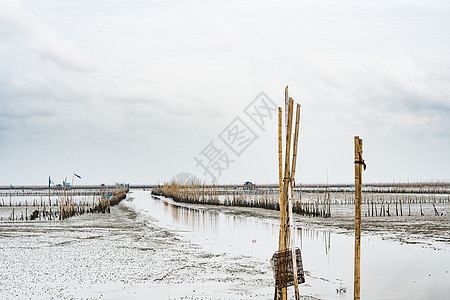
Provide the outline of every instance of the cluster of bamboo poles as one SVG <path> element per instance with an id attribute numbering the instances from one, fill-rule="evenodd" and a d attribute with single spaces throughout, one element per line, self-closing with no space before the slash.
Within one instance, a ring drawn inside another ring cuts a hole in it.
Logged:
<path id="1" fill-rule="evenodd" d="M 292 140 L 293 113 L 294 109 L 294 100 L 288 96 L 288 87 L 285 88 L 285 128 L 286 134 L 285 139 L 284 166 L 283 165 L 283 135 L 282 112 L 282 108 L 278 107 L 278 154 L 279 176 L 279 194 L 280 216 L 279 247 L 279 251 L 284 251 L 288 250 L 291 252 L 292 264 L 292 272 L 295 295 L 295 299 L 299 300 L 299 291 L 298 286 L 299 282 L 297 264 L 297 257 L 293 232 L 293 217 L 292 213 L 293 209 L 294 193 L 296 167 L 298 144 L 300 113 L 300 104 L 296 104 L 296 110 L 295 125 L 293 141 Z M 274 299 L 279 300 L 287 300 L 287 289 L 289 277 L 280 278 L 279 284 L 275 286 L 275 290 Z M 280 267 L 277 277 L 286 271 L 287 265 Z M 300 282 L 304 282 L 304 278 L 300 278 Z M 302 206 L 300 197 L 300 207 Z"/>
<path id="2" fill-rule="evenodd" d="M 405 184 L 401 183 L 374 183 L 366 184 L 362 187 L 363 193 L 386 194 L 428 194 L 432 195 L 446 194 L 450 194 L 450 183 L 441 182 L 437 183 L 430 182 L 428 183 L 409 183 Z M 354 185 L 346 184 L 304 184 L 302 187 L 302 191 L 308 193 L 322 192 L 326 190 L 331 193 L 346 193 L 354 194 Z"/>
<path id="3" fill-rule="evenodd" d="M 420 215 L 425 216 L 423 209 L 423 202 L 419 201 L 420 202 L 412 202 L 410 198 L 408 202 L 402 202 L 401 198 L 400 200 L 390 201 L 366 201 L 367 207 L 367 213 L 364 215 L 370 217 L 393 216 L 394 212 L 391 212 L 391 204 L 395 203 L 395 216 L 404 216 L 403 210 L 403 206 L 405 206 L 405 215 L 411 216 L 411 203 L 419 203 L 420 207 Z M 435 217 L 436 216 L 442 216 L 444 213 L 440 213 L 433 202 L 428 202 L 432 204 Z M 379 211 L 377 208 L 377 202 L 379 205 Z"/>
<path id="4" fill-rule="evenodd" d="M 279 211 L 279 189 L 269 188 L 250 190 L 246 190 L 241 186 L 222 186 L 192 183 L 188 184 L 171 183 L 153 189 L 151 194 L 165 196 L 178 202 L 245 207 L 260 208 Z M 424 215 L 429 214 L 429 209 L 432 208 L 432 214 L 437 216 L 443 214 L 436 209 L 435 203 L 450 203 L 450 194 L 445 195 L 441 194 L 436 195 L 420 194 L 388 194 L 366 193 L 362 187 L 365 196 L 361 200 L 364 217 L 379 217 Z M 307 216 L 327 218 L 332 216 L 331 205 L 354 205 L 354 194 L 343 192 L 329 192 L 328 187 L 318 188 L 313 191 L 309 189 L 304 190 L 300 187 L 295 188 L 292 209 L 293 213 Z"/>
<path id="5" fill-rule="evenodd" d="M 110 213 L 110 207 L 116 205 L 122 200 L 126 198 L 126 193 L 130 190 L 122 186 L 116 186 L 116 188 L 112 190 L 107 190 L 105 189 L 96 191 L 92 191 L 92 202 L 86 198 L 81 201 L 75 201 L 77 194 L 73 189 L 68 190 L 64 189 L 57 199 L 52 200 L 50 192 L 48 193 L 48 203 L 46 197 L 42 192 L 40 202 L 34 198 L 30 206 L 25 199 L 25 204 L 21 202 L 16 204 L 12 195 L 10 195 L 10 206 L 12 207 L 12 211 L 8 219 L 12 221 L 39 220 L 62 220 L 76 215 L 80 215 L 85 213 L 106 212 Z M 21 212 L 17 214 L 16 210 L 21 208 Z M 26 210 L 24 215 L 23 206 Z"/>
<path id="6" fill-rule="evenodd" d="M 245 190 L 236 186 L 228 188 L 219 187 L 214 185 L 198 184 L 193 183 L 187 184 L 182 184 L 173 183 L 161 185 L 161 187 L 152 189 L 152 194 L 170 198 L 177 202 L 200 204 L 222 205 L 227 206 L 248 207 L 259 208 L 280 211 L 279 196 L 279 190 Z M 329 194 L 326 194 L 325 200 L 319 199 L 319 193 L 316 201 L 301 201 L 301 192 L 297 197 L 293 198 L 292 211 L 297 214 L 319 217 L 331 217 L 331 204 Z"/>
<path id="7" fill-rule="evenodd" d="M 408 183 L 374 184 L 368 184 L 364 186 L 366 192 L 387 194 L 391 193 L 410 194 L 450 194 L 450 183 L 442 182 L 428 182 L 426 183 Z"/>
<path id="8" fill-rule="evenodd" d="M 294 202 L 293 207 L 293 212 L 302 215 L 317 217 L 325 217 L 323 218 L 331 217 L 331 200 L 330 193 L 325 189 L 322 200 L 320 196 L 320 191 L 321 190 L 317 189 L 317 197 L 315 201 L 308 200 L 302 202 L 302 192 L 300 186 L 299 193 L 299 198 Z M 308 199 L 312 199 L 309 196 Z"/>
<path id="9" fill-rule="evenodd" d="M 400 194 L 396 193 L 392 193 L 382 194 L 365 191 L 364 187 L 362 190 L 364 194 L 364 199 L 362 199 L 362 203 L 365 204 L 374 202 L 375 203 L 389 202 L 390 204 L 401 203 L 399 202 L 407 203 L 416 204 L 423 203 L 421 204 L 430 203 L 450 203 L 450 194 L 430 194 L 426 193 L 416 194 L 410 194 L 404 193 Z M 352 194 L 348 195 L 344 192 L 344 199 L 338 199 L 337 196 L 340 193 L 334 193 L 334 199 L 331 199 L 332 204 L 354 204 L 354 197 Z"/>
<path id="10" fill-rule="evenodd" d="M 189 184 L 182 184 L 172 183 L 170 184 L 165 184 L 161 187 L 152 189 L 152 194 L 163 196 L 170 198 L 177 202 L 191 203 L 196 204 L 206 204 L 230 206 L 249 207 L 262 208 L 266 209 L 279 210 L 279 206 L 278 199 L 275 194 L 261 193 L 255 190 L 245 190 L 241 188 L 234 187 L 228 188 L 220 188 L 214 185 L 198 184 L 193 183 Z"/>
<path id="11" fill-rule="evenodd" d="M 152 189 L 152 195 L 157 195 L 166 197 L 172 199 L 177 202 L 181 202 L 199 204 L 207 204 L 220 205 L 221 203 L 219 199 L 220 194 L 217 186 L 211 185 L 202 185 L 194 183 L 186 184 L 171 183 L 171 184 L 166 183 L 160 187 Z"/>

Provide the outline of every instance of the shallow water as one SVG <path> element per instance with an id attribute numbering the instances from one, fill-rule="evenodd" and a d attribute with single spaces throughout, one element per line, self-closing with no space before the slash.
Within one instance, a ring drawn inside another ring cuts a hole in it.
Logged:
<path id="1" fill-rule="evenodd" d="M 271 257 L 277 249 L 278 233 L 279 225 L 276 219 L 250 216 L 239 213 L 239 208 L 232 211 L 221 207 L 180 204 L 163 197 L 153 197 L 146 194 L 135 193 L 132 206 L 156 220 L 159 225 L 177 233 L 200 245 L 206 250 L 219 255 L 223 253 L 253 257 L 268 264 Z M 438 251 L 432 245 L 416 244 L 403 244 L 374 235 L 363 234 L 361 250 L 361 298 L 366 299 L 446 299 L 450 293 L 450 277 L 448 272 L 450 268 L 449 245 L 440 245 Z M 351 299 L 353 294 L 353 264 L 354 238 L 351 234 L 339 233 L 329 230 L 318 230 L 302 226 L 297 219 L 295 231 L 295 245 L 301 249 L 306 279 L 306 283 L 300 286 L 301 294 L 320 298 Z M 346 288 L 347 292 L 336 292 L 341 287 Z"/>
<path id="2" fill-rule="evenodd" d="M 273 279 L 269 260 L 277 249 L 279 212 L 261 209 L 179 204 L 164 198 L 153 198 L 148 191 L 132 191 L 125 200 L 111 209 L 111 214 L 87 214 L 58 221 L 0 221 L 0 299 L 78 299 L 251 299 L 273 299 Z M 362 236 L 361 293 L 363 299 L 448 299 L 449 242 L 437 242 L 419 233 L 420 244 L 413 244 L 417 239 L 404 239 L 411 244 L 400 244 L 397 234 L 384 230 L 394 222 L 429 230 L 423 224 L 440 224 L 437 235 L 448 227 L 448 218 L 383 218 L 383 227 L 370 227 L 372 233 Z M 351 299 L 353 294 L 353 255 L 354 239 L 351 233 L 351 220 L 339 218 L 324 219 L 295 216 L 295 245 L 301 248 L 307 283 L 300 285 L 301 295 L 324 299 Z M 368 233 L 369 220 L 363 218 L 363 227 Z M 342 287 L 347 288 L 346 294 L 335 291 Z M 347 222 L 339 230 L 335 225 L 340 222 Z M 1 207 L 6 211 L 11 207 Z M 292 300 L 292 287 L 289 291 Z"/>

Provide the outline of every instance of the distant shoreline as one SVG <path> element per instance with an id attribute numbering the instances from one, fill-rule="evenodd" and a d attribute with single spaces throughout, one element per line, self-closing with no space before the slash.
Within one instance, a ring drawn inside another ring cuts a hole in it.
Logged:
<path id="1" fill-rule="evenodd" d="M 364 183 L 362 187 L 383 187 L 404 188 L 409 187 L 409 188 L 432 187 L 450 187 L 450 182 L 441 182 L 437 181 L 435 182 L 415 182 L 403 183 L 405 182 L 397 183 Z M 343 183 L 339 183 L 325 184 L 321 183 L 315 184 L 300 184 L 298 183 L 295 185 L 298 189 L 301 185 L 302 188 L 349 188 L 353 186 L 353 184 Z M 48 189 L 48 185 L 17 185 L 12 188 L 9 186 L 0 186 L 0 190 L 39 190 Z M 100 184 L 96 185 L 76 185 L 68 189 L 97 189 L 106 187 L 107 188 L 114 188 L 116 185 L 103 185 Z M 136 185 L 130 184 L 129 189 L 150 189 L 162 186 L 164 184 L 140 184 Z M 221 188 L 234 187 L 239 187 L 244 184 L 219 184 L 213 186 Z M 259 188 L 277 188 L 279 184 L 255 184 Z M 204 184 L 207 186 L 211 186 L 213 184 Z"/>

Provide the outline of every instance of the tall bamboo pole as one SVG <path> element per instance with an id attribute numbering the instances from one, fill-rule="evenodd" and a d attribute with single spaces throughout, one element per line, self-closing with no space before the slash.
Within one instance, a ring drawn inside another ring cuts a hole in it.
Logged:
<path id="1" fill-rule="evenodd" d="M 289 101 L 288 86 L 286 86 L 285 91 L 285 119 L 286 135 L 287 133 L 287 127 L 288 117 L 289 105 Z"/>
<path id="2" fill-rule="evenodd" d="M 355 153 L 355 214 L 355 253 L 354 276 L 354 299 L 360 299 L 360 273 L 361 239 L 361 200 L 362 178 L 362 166 L 364 163 L 362 156 L 362 139 L 360 139 L 358 135 L 354 137 Z"/>
<path id="3" fill-rule="evenodd" d="M 280 199 L 279 203 L 280 209 L 280 223 L 279 246 L 279 250 L 285 249 L 284 225 L 286 220 L 285 219 L 285 211 L 286 209 L 284 205 L 283 196 L 283 177 L 282 154 L 282 110 L 280 106 L 278 109 L 278 151 L 279 173 L 279 195 Z"/>
<path id="4" fill-rule="evenodd" d="M 280 217 L 280 221 L 279 244 L 279 250 L 282 250 L 286 248 L 285 240 L 286 240 L 285 236 L 286 232 L 285 231 L 286 218 L 285 211 L 286 213 L 285 203 L 283 199 L 283 177 L 282 154 L 282 110 L 280 106 L 278 109 L 278 150 L 279 172 L 279 195 Z M 287 289 L 282 287 L 281 291 L 276 288 L 275 293 L 276 299 L 287 299 Z M 287 92 L 287 86 L 286 89 Z"/>
<path id="5" fill-rule="evenodd" d="M 288 195 L 291 177 L 291 167 L 290 163 L 291 147 L 292 126 L 293 104 L 293 100 L 291 97 L 289 101 L 288 117 L 287 124 L 286 149 L 285 154 L 284 184 L 283 193 L 283 199 L 285 207 L 287 208 L 288 199 Z M 290 236 L 289 234 L 288 227 L 289 221 L 287 217 L 287 221 L 285 225 L 285 246 L 289 245 Z M 286 217 L 288 216 L 288 211 L 285 211 Z M 285 248 L 280 250 L 284 250 L 287 248 Z"/>
<path id="6" fill-rule="evenodd" d="M 283 184 L 283 195 L 282 200 L 284 209 L 283 212 L 285 221 L 282 225 L 283 234 L 284 240 L 284 247 L 279 250 L 284 250 L 288 248 L 290 242 L 290 238 L 289 229 L 288 225 L 290 221 L 288 213 L 289 206 L 288 205 L 288 197 L 290 181 L 290 160 L 291 138 L 292 121 L 293 99 L 289 98 L 288 112 L 288 116 L 285 122 L 287 126 L 285 159 L 284 175 Z M 282 289 L 282 299 L 285 300 L 287 299 L 287 289 L 286 287 Z"/>
<path id="7" fill-rule="evenodd" d="M 295 181 L 296 161 L 297 160 L 298 142 L 299 129 L 300 113 L 301 105 L 299 104 L 297 104 L 296 109 L 296 121 L 294 135 L 293 155 L 292 166 L 292 181 Z"/>
<path id="8" fill-rule="evenodd" d="M 292 208 L 292 202 L 294 198 L 294 192 L 296 164 L 297 152 L 298 140 L 299 128 L 300 110 L 300 106 L 301 105 L 297 104 L 296 113 L 296 120 L 294 137 L 293 154 L 292 165 L 291 169 L 292 171 L 290 181 L 290 186 L 291 196 L 289 202 L 290 238 L 290 243 L 291 243 L 290 247 L 292 251 L 292 258 L 294 281 L 295 295 L 295 299 L 298 300 L 299 298 L 298 282 L 297 265 L 295 249 L 294 242 L 293 225 Z"/>

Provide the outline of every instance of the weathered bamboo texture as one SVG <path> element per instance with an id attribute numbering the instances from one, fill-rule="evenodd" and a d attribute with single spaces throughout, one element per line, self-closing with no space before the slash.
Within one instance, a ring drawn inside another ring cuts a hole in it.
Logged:
<path id="1" fill-rule="evenodd" d="M 288 208 L 288 201 L 289 189 L 291 177 L 290 163 L 291 149 L 291 139 L 293 107 L 293 100 L 290 99 L 289 103 L 288 116 L 288 120 L 286 120 L 287 125 L 286 146 L 285 144 L 286 149 L 285 154 L 285 163 L 283 185 L 283 199 L 282 197 L 283 204 L 286 209 L 283 213 L 285 214 L 286 222 L 282 225 L 284 229 L 284 243 L 285 247 L 278 250 L 285 250 L 289 243 L 290 238 L 288 225 L 291 220 L 287 218 L 289 215 L 287 210 Z"/>
<path id="2" fill-rule="evenodd" d="M 361 245 L 361 200 L 362 178 L 362 167 L 364 163 L 362 155 L 362 139 L 360 139 L 358 135 L 354 137 L 355 155 L 355 162 L 354 160 L 355 168 L 355 252 L 354 275 L 354 299 L 360 299 L 360 267 Z"/>
<path id="3" fill-rule="evenodd" d="M 280 106 L 278 109 L 278 150 L 279 172 L 279 199 L 283 199 L 283 177 L 282 154 L 282 110 Z M 283 201 L 279 201 L 280 209 L 280 222 L 279 245 L 279 249 L 285 249 L 284 238 L 284 229 L 283 224 L 285 224 L 285 214 L 284 212 L 286 209 Z"/>
<path id="4" fill-rule="evenodd" d="M 297 104 L 296 111 L 296 121 L 294 134 L 293 157 L 291 171 L 290 189 L 291 193 L 289 203 L 289 209 L 290 229 L 291 243 L 290 247 L 292 251 L 292 259 L 294 275 L 295 299 L 299 299 L 298 281 L 297 270 L 297 261 L 296 259 L 294 238 L 295 236 L 293 232 L 293 220 L 292 213 L 293 215 L 292 209 L 294 197 L 295 174 L 296 170 L 297 149 L 298 145 L 299 124 L 300 114 L 300 104 Z"/>
<path id="5" fill-rule="evenodd" d="M 285 203 L 282 199 L 283 199 L 283 177 L 282 154 L 282 109 L 280 106 L 278 109 L 278 148 L 279 170 L 279 193 L 280 199 L 279 203 L 280 209 L 280 221 L 279 244 L 279 249 L 286 249 L 285 239 L 285 235 L 286 213 L 285 215 L 286 210 Z M 281 299 L 279 298 L 286 299 L 287 297 L 287 288 L 282 288 L 280 292 L 276 287 L 275 289 L 276 299 Z M 288 87 L 286 87 L 285 94 L 287 99 L 287 91 Z M 286 117 L 287 115 L 287 109 L 286 111 Z"/>
<path id="6" fill-rule="evenodd" d="M 297 147 L 300 106 L 297 105 L 296 125 L 294 137 L 292 164 L 291 163 L 291 143 L 293 119 L 293 114 L 294 100 L 288 97 L 288 90 L 286 86 L 285 95 L 285 102 L 287 117 L 285 121 L 286 127 L 285 160 L 283 181 L 280 176 L 283 172 L 282 165 L 282 132 L 281 107 L 278 111 L 278 148 L 279 152 L 278 157 L 279 164 L 280 214 L 280 225 L 279 250 L 283 250 L 292 249 L 292 262 L 295 293 L 295 299 L 299 299 L 296 256 L 293 238 L 294 238 L 293 229 L 292 204 L 294 197 L 293 191 L 294 183 L 296 158 L 297 154 Z M 275 291 L 275 299 L 287 300 L 287 287 L 282 287 L 281 289 L 276 286 Z"/>

